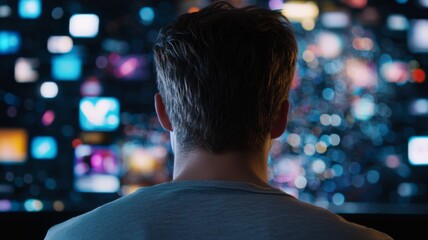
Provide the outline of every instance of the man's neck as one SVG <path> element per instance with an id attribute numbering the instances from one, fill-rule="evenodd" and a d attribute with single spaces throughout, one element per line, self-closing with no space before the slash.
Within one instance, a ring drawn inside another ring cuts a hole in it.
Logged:
<path id="1" fill-rule="evenodd" d="M 262 156 L 255 156 L 251 154 L 240 152 L 231 152 L 219 154 L 214 154 L 201 150 L 194 150 L 184 154 L 177 153 L 175 156 L 174 165 L 174 174 L 173 181 L 190 180 L 215 180 L 232 181 L 247 182 L 255 184 L 259 186 L 268 187 L 267 178 L 267 153 L 262 154 Z"/>

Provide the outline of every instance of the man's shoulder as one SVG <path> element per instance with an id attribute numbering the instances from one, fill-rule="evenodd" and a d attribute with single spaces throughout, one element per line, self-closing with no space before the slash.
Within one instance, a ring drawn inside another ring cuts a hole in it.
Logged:
<path id="1" fill-rule="evenodd" d="M 301 236 L 311 236 L 315 238 L 320 235 L 329 236 L 329 239 L 337 239 L 344 236 L 348 236 L 352 239 L 389 239 L 379 232 L 347 221 L 338 215 L 326 209 L 303 202 L 275 189 L 264 189 L 242 184 L 190 183 L 183 182 L 170 184 L 166 183 L 142 188 L 130 194 L 55 226 L 50 229 L 46 239 L 84 239 L 88 236 L 113 236 L 119 233 L 115 230 L 119 225 L 121 234 L 128 231 L 138 237 L 138 231 L 143 231 L 149 229 L 154 230 L 160 228 L 154 222 L 167 222 L 172 219 L 178 220 L 182 226 L 198 226 L 198 229 L 209 228 L 216 222 L 216 227 L 223 227 L 227 229 L 233 226 L 240 228 L 251 226 L 255 234 L 260 233 L 257 229 L 263 229 L 268 225 L 272 232 L 285 236 L 299 232 L 303 225 L 311 226 L 300 232 Z M 188 216 L 195 216 L 194 221 Z M 219 223 L 219 219 L 224 219 Z"/>
<path id="2" fill-rule="evenodd" d="M 151 198 L 159 191 L 155 191 L 157 186 L 150 186 L 152 187 L 142 188 L 134 192 L 102 205 L 85 213 L 78 215 L 63 222 L 57 224 L 51 227 L 48 232 L 45 239 L 85 239 L 85 233 L 89 236 L 93 236 L 97 229 L 107 229 L 113 226 L 119 226 L 127 222 L 126 218 L 134 214 L 140 213 L 146 209 L 150 209 L 155 203 L 151 204 Z"/>

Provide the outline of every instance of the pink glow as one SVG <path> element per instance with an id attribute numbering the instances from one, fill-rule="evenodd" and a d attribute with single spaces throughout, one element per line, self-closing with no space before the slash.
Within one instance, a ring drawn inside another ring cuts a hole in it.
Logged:
<path id="1" fill-rule="evenodd" d="M 42 117 L 42 121 L 43 125 L 48 126 L 52 124 L 55 119 L 55 113 L 51 110 L 49 110 L 45 112 Z"/>
<path id="2" fill-rule="evenodd" d="M 93 167 L 93 168 L 97 169 L 101 168 L 101 170 L 103 166 L 102 165 L 103 160 L 102 156 L 98 154 L 94 154 L 91 158 L 91 164 Z"/>
<path id="3" fill-rule="evenodd" d="M 117 77 L 125 77 L 131 75 L 136 70 L 139 65 L 138 59 L 134 58 L 131 58 L 123 62 L 116 73 Z"/>

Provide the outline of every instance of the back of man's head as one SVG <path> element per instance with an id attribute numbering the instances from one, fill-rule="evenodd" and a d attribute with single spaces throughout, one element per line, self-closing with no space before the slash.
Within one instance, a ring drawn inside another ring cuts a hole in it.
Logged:
<path id="1" fill-rule="evenodd" d="M 216 2 L 198 12 L 183 15 L 170 25 L 162 29 L 154 49 L 159 91 L 164 103 L 180 148 L 186 151 L 198 148 L 214 153 L 220 153 L 228 151 L 245 151 L 258 152 L 269 134 L 273 122 L 281 104 L 288 98 L 288 94 L 294 73 L 297 54 L 297 46 L 293 31 L 287 19 L 278 12 L 252 6 L 238 9 L 225 2 Z"/>

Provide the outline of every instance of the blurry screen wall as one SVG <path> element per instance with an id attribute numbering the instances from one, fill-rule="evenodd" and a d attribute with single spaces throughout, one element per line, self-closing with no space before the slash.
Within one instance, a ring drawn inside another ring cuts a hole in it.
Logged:
<path id="1" fill-rule="evenodd" d="M 211 2 L 206 0 L 162 1 L 125 0 L 119 1 L 94 1 L 0 0 L 0 211 L 85 211 L 144 187 L 168 181 L 172 176 L 173 157 L 168 134 L 160 126 L 154 113 L 153 96 L 156 90 L 152 48 L 160 28 L 182 13 L 197 11 Z M 254 4 L 280 12 L 289 18 L 298 38 L 299 56 L 290 98 L 292 106 L 287 131 L 274 142 L 269 159 L 269 183 L 302 200 L 341 213 L 399 213 L 428 212 L 428 155 L 428 88 L 426 74 L 428 67 L 428 1 L 404 1 L 332 0 L 328 1 L 232 0 L 232 4 L 238 7 Z"/>

